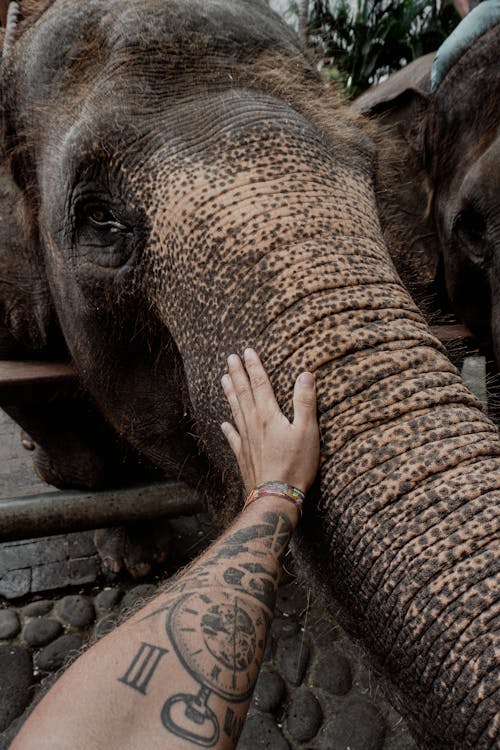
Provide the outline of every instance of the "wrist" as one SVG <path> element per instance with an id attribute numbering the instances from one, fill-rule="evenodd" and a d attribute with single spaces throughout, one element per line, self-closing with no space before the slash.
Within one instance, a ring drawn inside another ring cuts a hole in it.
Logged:
<path id="1" fill-rule="evenodd" d="M 282 497 L 274 495 L 262 495 L 249 505 L 244 505 L 241 512 L 245 514 L 253 514 L 260 515 L 268 511 L 279 512 L 286 515 L 295 530 L 300 520 L 301 515 L 299 509 L 292 503 Z"/>
<path id="2" fill-rule="evenodd" d="M 270 498 L 276 498 L 281 500 L 296 510 L 297 516 L 297 520 L 302 514 L 302 508 L 305 498 L 305 494 L 301 489 L 280 481 L 266 481 L 260 483 L 249 492 L 244 505 L 244 509 L 263 498 L 267 498 L 268 503 Z"/>

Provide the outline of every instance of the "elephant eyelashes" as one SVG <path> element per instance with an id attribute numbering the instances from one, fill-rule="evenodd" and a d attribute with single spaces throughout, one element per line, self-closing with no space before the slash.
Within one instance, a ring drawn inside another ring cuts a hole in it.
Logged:
<path id="1" fill-rule="evenodd" d="M 473 261 L 479 262 L 484 261 L 486 245 L 486 224 L 482 215 L 474 209 L 467 209 L 460 212 L 454 222 L 453 231 L 459 240 L 466 245 L 469 255 Z"/>
<path id="2" fill-rule="evenodd" d="M 112 212 L 108 208 L 101 205 L 90 205 L 85 207 L 84 212 L 88 220 L 94 227 L 116 233 L 120 231 L 126 231 L 127 227 L 116 219 Z"/>

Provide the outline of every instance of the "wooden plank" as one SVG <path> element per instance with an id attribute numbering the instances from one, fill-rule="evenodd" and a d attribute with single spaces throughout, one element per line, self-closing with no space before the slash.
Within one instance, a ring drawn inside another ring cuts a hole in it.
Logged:
<path id="1" fill-rule="evenodd" d="M 53 362 L 21 361 L 0 360 L 0 387 L 6 386 L 19 385 L 21 386 L 41 382 L 56 382 L 72 380 L 76 380 L 76 371 L 71 363 Z"/>
<path id="2" fill-rule="evenodd" d="M 442 342 L 471 338 L 472 334 L 467 327 L 461 324 L 440 325 L 431 326 L 432 333 Z"/>
<path id="3" fill-rule="evenodd" d="M 0 542 L 10 541 L 99 528 L 161 517 L 172 518 L 200 513 L 205 510 L 203 499 L 185 484 L 177 482 L 147 485 L 123 489 L 95 492 L 62 491 L 19 498 L 0 499 Z"/>
<path id="4" fill-rule="evenodd" d="M 75 387 L 78 381 L 75 368 L 71 363 L 4 360 L 0 360 L 0 405 L 12 405 L 22 403 L 26 401 L 49 398 L 59 391 Z"/>

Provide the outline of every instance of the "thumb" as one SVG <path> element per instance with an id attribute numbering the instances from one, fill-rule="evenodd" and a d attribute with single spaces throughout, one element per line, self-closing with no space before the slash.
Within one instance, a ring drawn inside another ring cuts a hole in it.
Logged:
<path id="1" fill-rule="evenodd" d="M 294 416 L 294 425 L 297 426 L 305 425 L 316 420 L 317 404 L 315 383 L 315 379 L 313 374 L 309 372 L 304 372 L 300 374 L 295 383 L 293 398 Z"/>

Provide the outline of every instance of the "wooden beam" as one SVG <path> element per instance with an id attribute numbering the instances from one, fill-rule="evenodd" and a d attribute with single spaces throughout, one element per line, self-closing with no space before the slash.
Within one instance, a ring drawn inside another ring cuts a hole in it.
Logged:
<path id="1" fill-rule="evenodd" d="M 54 394 L 57 390 L 76 386 L 78 382 L 76 371 L 71 363 L 0 360 L 0 404 L 18 404 L 25 401 L 42 399 Z"/>
<path id="2" fill-rule="evenodd" d="M 472 338 L 472 334 L 467 327 L 461 324 L 451 324 L 449 325 L 441 325 L 431 326 L 431 331 L 440 341 L 444 342 L 462 339 Z"/>
<path id="3" fill-rule="evenodd" d="M 5 28 L 7 24 L 7 19 L 8 7 L 10 3 L 10 0 L 0 0 L 0 21 L 3 28 Z"/>
<path id="4" fill-rule="evenodd" d="M 0 499 L 0 542 L 29 539 L 55 534 L 94 529 L 157 518 L 171 518 L 196 514 L 206 510 L 202 498 L 185 484 L 177 482 L 170 482 L 122 489 L 97 492 L 60 491 L 19 498 Z"/>

